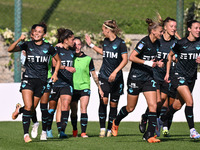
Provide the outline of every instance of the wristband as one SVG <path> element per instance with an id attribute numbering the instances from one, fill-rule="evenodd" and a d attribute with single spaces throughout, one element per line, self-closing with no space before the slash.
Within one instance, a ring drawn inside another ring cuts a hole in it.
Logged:
<path id="1" fill-rule="evenodd" d="M 146 61 L 145 60 L 144 65 L 146 65 L 150 67 L 154 66 L 153 65 L 153 61 Z"/>
<path id="2" fill-rule="evenodd" d="M 94 48 L 95 45 L 92 43 L 88 46 L 92 47 L 90 48 Z"/>

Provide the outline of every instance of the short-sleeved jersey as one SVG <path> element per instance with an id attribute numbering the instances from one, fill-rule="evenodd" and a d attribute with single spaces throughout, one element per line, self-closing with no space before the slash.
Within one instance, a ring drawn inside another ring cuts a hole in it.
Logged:
<path id="1" fill-rule="evenodd" d="M 157 66 L 154 68 L 153 67 L 154 77 L 155 80 L 164 81 L 164 78 L 166 74 L 166 70 L 167 58 L 169 53 L 172 48 L 172 45 L 177 42 L 177 39 L 174 37 L 170 38 L 172 39 L 168 41 L 165 40 L 163 36 L 162 36 L 160 40 L 159 39 L 160 43 L 160 47 L 158 52 L 157 53 L 157 60 L 159 60 L 163 59 L 164 64 L 164 68 L 163 66 L 162 68 Z M 172 66 L 170 71 L 171 73 L 174 65 L 174 64 L 172 61 Z"/>
<path id="2" fill-rule="evenodd" d="M 58 74 L 58 81 L 54 83 L 53 87 L 58 87 L 73 86 L 73 73 L 72 73 L 65 69 L 59 69 Z M 68 50 L 63 48 L 57 47 L 56 48 L 57 52 L 61 60 L 61 66 L 73 67 L 74 55 L 75 52 L 73 50 L 69 49 Z M 53 73 L 55 69 L 55 68 L 54 66 L 52 69 Z"/>
<path id="3" fill-rule="evenodd" d="M 94 71 L 95 70 L 92 58 L 86 55 L 82 52 L 82 55 L 80 56 L 75 56 L 74 63 L 74 67 L 76 70 L 77 71 L 73 73 L 73 82 L 74 88 L 75 90 L 79 90 L 90 89 L 90 71 Z"/>
<path id="4" fill-rule="evenodd" d="M 157 51 L 159 51 L 160 43 L 157 39 L 153 44 L 151 41 L 149 37 L 150 36 L 146 36 L 138 42 L 134 50 L 138 52 L 138 53 L 137 57 L 141 59 L 150 61 L 156 57 Z M 150 67 L 143 64 L 140 64 L 132 62 L 131 68 L 129 74 L 128 79 L 132 80 L 136 80 L 143 81 L 152 80 L 153 78 L 153 69 Z"/>
<path id="5" fill-rule="evenodd" d="M 184 38 L 180 40 L 175 44 L 173 45 L 172 50 L 177 56 L 178 61 L 175 67 L 175 71 L 174 71 L 176 76 L 183 77 L 188 80 L 188 81 L 193 80 L 197 78 L 197 65 L 196 60 L 200 55 L 200 42 L 199 38 L 197 41 L 190 41 L 186 38 Z"/>
<path id="6" fill-rule="evenodd" d="M 111 74 L 119 65 L 122 61 L 122 54 L 128 53 L 127 52 L 127 48 L 125 42 L 125 41 L 118 37 L 116 37 L 114 41 L 111 41 L 107 38 L 104 39 L 103 46 L 103 62 L 101 68 L 99 72 L 99 77 L 104 79 L 108 80 L 108 79 Z M 121 75 L 122 77 L 122 70 L 120 70 L 117 74 L 115 80 L 116 81 Z"/>
<path id="7" fill-rule="evenodd" d="M 47 81 L 47 79 L 48 65 L 50 56 L 54 56 L 53 57 L 56 55 L 56 51 L 52 45 L 48 43 L 43 42 L 41 45 L 36 45 L 34 41 L 27 41 L 20 45 L 19 46 L 21 50 L 25 50 L 26 52 L 26 58 L 24 66 L 25 68 L 25 72 L 23 73 L 23 77 L 28 78 L 38 78 L 44 81 Z"/>

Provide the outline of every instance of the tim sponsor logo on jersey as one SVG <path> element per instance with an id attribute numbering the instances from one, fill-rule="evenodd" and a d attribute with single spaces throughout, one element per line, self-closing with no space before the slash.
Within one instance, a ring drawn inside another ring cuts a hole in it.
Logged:
<path id="1" fill-rule="evenodd" d="M 184 60 L 188 59 L 193 60 L 198 58 L 196 57 L 200 57 L 200 53 L 180 53 L 180 59 L 186 59 Z"/>
<path id="2" fill-rule="evenodd" d="M 61 61 L 61 65 L 71 67 L 73 66 L 73 61 L 69 60 L 65 60 L 67 61 Z"/>
<path id="3" fill-rule="evenodd" d="M 103 51 L 103 57 L 110 58 L 118 58 L 118 53 L 117 52 L 113 52 Z"/>
<path id="4" fill-rule="evenodd" d="M 45 61 L 45 63 L 49 61 L 49 56 L 36 56 L 28 55 L 27 60 L 28 58 L 28 62 L 40 62 L 44 63 Z"/>
<path id="5" fill-rule="evenodd" d="M 168 53 L 164 52 L 157 52 L 157 58 L 160 59 L 167 59 L 168 55 Z"/>
<path id="6" fill-rule="evenodd" d="M 155 58 L 155 56 L 150 56 L 144 55 L 143 58 L 143 60 L 151 60 Z"/>

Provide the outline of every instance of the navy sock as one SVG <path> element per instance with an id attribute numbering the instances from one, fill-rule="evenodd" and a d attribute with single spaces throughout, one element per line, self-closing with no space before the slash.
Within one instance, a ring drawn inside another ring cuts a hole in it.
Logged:
<path id="1" fill-rule="evenodd" d="M 123 118 L 124 118 L 129 114 L 126 109 L 126 106 L 125 106 L 121 108 L 115 120 L 115 125 L 117 125 L 118 126 Z"/>
<path id="2" fill-rule="evenodd" d="M 61 131 L 63 131 L 64 132 L 66 127 L 68 123 L 69 113 L 69 111 L 61 111 Z"/>
<path id="3" fill-rule="evenodd" d="M 108 124 L 108 128 L 106 129 L 111 130 L 113 121 L 116 117 L 117 113 L 117 107 L 110 107 L 110 110 Z"/>
<path id="4" fill-rule="evenodd" d="M 99 116 L 100 128 L 105 128 L 106 119 L 107 113 L 107 105 L 102 103 L 103 102 L 100 102 L 99 111 Z"/>
<path id="5" fill-rule="evenodd" d="M 163 115 L 161 117 L 161 121 L 165 122 L 165 121 L 173 116 L 173 115 L 177 110 L 174 109 L 172 104 L 170 107 L 169 105 L 169 111 Z"/>
<path id="6" fill-rule="evenodd" d="M 81 127 L 81 133 L 86 133 L 86 130 L 88 121 L 88 117 L 87 113 L 81 113 L 81 121 L 80 119 Z"/>
<path id="7" fill-rule="evenodd" d="M 45 131 L 47 130 L 47 125 L 48 117 L 48 113 L 47 104 L 44 104 L 40 103 L 40 107 L 42 115 L 42 130 Z"/>
<path id="8" fill-rule="evenodd" d="M 62 132 L 61 131 L 61 122 L 57 122 L 57 125 L 58 133 Z"/>
<path id="9" fill-rule="evenodd" d="M 166 114 L 166 113 L 168 109 L 167 107 L 162 107 L 161 110 L 160 117 L 165 114 Z M 168 123 L 169 117 L 165 122 L 164 120 L 163 127 L 168 127 Z"/>
<path id="10" fill-rule="evenodd" d="M 35 109 L 32 113 L 32 117 L 31 118 L 33 123 L 34 123 L 38 122 L 37 118 L 37 114 Z"/>
<path id="11" fill-rule="evenodd" d="M 72 117 L 72 114 L 71 116 L 71 123 L 73 127 L 73 130 L 77 130 L 77 117 L 78 119 L 77 115 Z"/>
<path id="12" fill-rule="evenodd" d="M 185 114 L 189 128 L 192 129 L 190 128 L 194 128 L 194 121 L 193 110 L 193 106 L 186 106 L 185 109 Z"/>
<path id="13" fill-rule="evenodd" d="M 49 109 L 48 112 L 48 116 L 47 125 L 47 129 L 48 131 L 52 129 L 52 125 L 55 111 L 54 109 Z"/>
<path id="14" fill-rule="evenodd" d="M 24 109 L 22 119 L 24 134 L 25 134 L 29 133 L 30 121 L 31 115 L 31 111 L 28 111 Z"/>
<path id="15" fill-rule="evenodd" d="M 157 124 L 157 120 L 156 122 L 157 117 L 157 113 L 155 112 L 149 112 L 148 117 L 148 121 L 149 119 L 148 124 L 147 133 L 150 133 L 150 137 L 153 137 L 154 136 L 155 128 Z"/>

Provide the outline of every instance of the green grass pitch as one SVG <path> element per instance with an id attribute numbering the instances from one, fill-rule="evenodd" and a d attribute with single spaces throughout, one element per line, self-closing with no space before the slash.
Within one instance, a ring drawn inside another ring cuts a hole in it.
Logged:
<path id="1" fill-rule="evenodd" d="M 122 122 L 120 125 L 118 135 L 117 137 L 101 138 L 98 137 L 99 131 L 99 126 L 98 122 L 89 122 L 88 124 L 87 133 L 89 137 L 84 139 L 80 137 L 80 126 L 78 123 L 79 134 L 79 138 L 72 138 L 72 127 L 70 121 L 66 129 L 66 133 L 68 134 L 69 138 L 65 139 L 57 139 L 57 133 L 56 124 L 54 121 L 53 128 L 53 132 L 54 138 L 46 141 L 40 141 L 39 139 L 41 131 L 41 122 L 39 128 L 39 136 L 30 143 L 24 143 L 23 137 L 22 122 L 0 122 L 0 150 L 21 150 L 25 149 L 32 150 L 47 150 L 68 149 L 72 150 L 77 149 L 89 149 L 94 150 L 100 149 L 102 150 L 107 149 L 111 150 L 113 149 L 118 150 L 116 149 L 125 150 L 131 149 L 138 150 L 156 150 L 154 149 L 163 150 L 170 150 L 174 149 L 179 150 L 179 149 L 184 150 L 191 150 L 200 148 L 200 140 L 196 140 L 190 139 L 189 134 L 189 130 L 186 122 L 177 123 L 173 123 L 170 132 L 172 137 L 166 138 L 161 135 L 160 140 L 161 138 L 161 143 L 148 143 L 142 140 L 142 135 L 139 131 L 138 126 L 139 122 Z M 197 131 L 200 131 L 200 123 L 195 123 Z"/>

